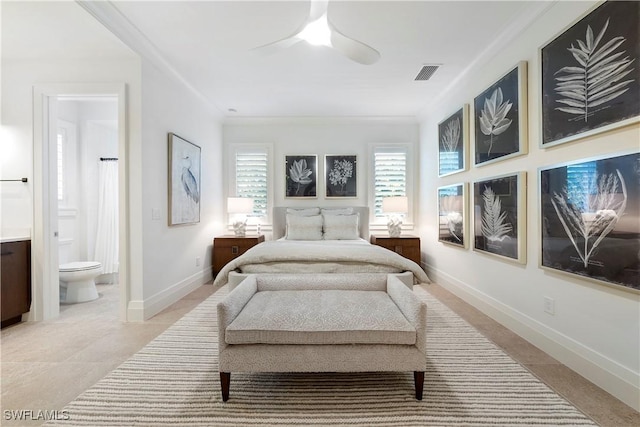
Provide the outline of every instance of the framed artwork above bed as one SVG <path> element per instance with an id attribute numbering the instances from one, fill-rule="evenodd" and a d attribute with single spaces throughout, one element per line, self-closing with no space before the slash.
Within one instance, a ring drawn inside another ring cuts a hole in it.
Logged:
<path id="1" fill-rule="evenodd" d="M 325 198 L 353 198 L 357 197 L 357 155 L 325 155 Z"/>
<path id="2" fill-rule="evenodd" d="M 287 155 L 285 158 L 285 197 L 290 198 L 317 198 L 317 155 Z"/>
<path id="3" fill-rule="evenodd" d="M 640 152 L 616 156 L 590 159 L 547 167 L 540 169 L 539 189 L 541 244 L 539 267 L 573 275 L 640 292 Z"/>

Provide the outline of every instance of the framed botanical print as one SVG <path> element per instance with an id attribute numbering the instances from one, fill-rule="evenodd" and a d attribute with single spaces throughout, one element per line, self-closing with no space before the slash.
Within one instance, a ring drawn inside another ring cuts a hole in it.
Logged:
<path id="1" fill-rule="evenodd" d="M 467 210 L 466 183 L 451 185 L 438 188 L 438 204 L 439 226 L 438 241 L 465 248 L 467 247 L 468 238 L 467 233 Z"/>
<path id="2" fill-rule="evenodd" d="M 640 1 L 606 1 L 576 22 L 540 49 L 541 79 L 541 147 L 549 147 L 632 123 L 640 120 L 640 26 L 638 20 L 640 13 Z"/>
<path id="3" fill-rule="evenodd" d="M 317 155 L 287 155 L 285 158 L 285 180 L 286 184 L 285 193 L 285 197 L 292 198 L 313 198 L 317 197 Z"/>
<path id="4" fill-rule="evenodd" d="M 438 124 L 439 162 L 439 177 L 465 171 L 467 166 L 467 159 L 469 132 L 469 105 L 464 103 L 464 106 Z"/>
<path id="5" fill-rule="evenodd" d="M 539 189 L 541 243 L 540 267 L 574 275 L 631 290 L 640 291 L 640 152 L 585 160 L 540 168 Z"/>
<path id="6" fill-rule="evenodd" d="M 357 197 L 357 155 L 325 155 L 325 184 L 326 198 L 353 198 Z"/>
<path id="7" fill-rule="evenodd" d="M 526 263 L 526 172 L 499 176 L 474 182 L 473 206 L 474 212 L 474 250 L 479 251 L 522 263 Z"/>
<path id="8" fill-rule="evenodd" d="M 169 226 L 196 223 L 200 222 L 201 170 L 201 148 L 173 133 L 168 133 L 169 157 Z"/>
<path id="9" fill-rule="evenodd" d="M 527 62 L 523 61 L 474 98 L 474 158 L 476 167 L 527 153 Z"/>

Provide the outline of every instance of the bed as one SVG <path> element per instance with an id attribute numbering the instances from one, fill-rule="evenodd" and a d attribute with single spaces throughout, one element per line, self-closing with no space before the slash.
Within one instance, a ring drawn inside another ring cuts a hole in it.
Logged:
<path id="1" fill-rule="evenodd" d="M 232 289 L 249 274 L 310 274 L 315 275 L 338 274 L 366 274 L 375 276 L 391 274 L 397 275 L 406 285 L 411 286 L 415 283 L 429 283 L 429 278 L 419 265 L 389 250 L 369 243 L 369 207 L 321 208 L 303 208 L 275 207 L 273 211 L 273 238 L 255 246 L 223 267 L 216 277 L 213 285 L 220 286 L 228 283 Z"/>

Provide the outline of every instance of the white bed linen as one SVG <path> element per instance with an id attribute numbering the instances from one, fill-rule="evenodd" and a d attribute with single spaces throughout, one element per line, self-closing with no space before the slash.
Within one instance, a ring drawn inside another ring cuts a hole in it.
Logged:
<path id="1" fill-rule="evenodd" d="M 296 273 L 303 274 L 336 273 L 399 273 L 410 270 L 413 274 L 416 282 L 429 283 L 428 277 L 418 264 L 380 246 L 372 245 L 364 239 L 349 240 L 294 241 L 283 239 L 273 241 L 267 241 L 254 246 L 242 255 L 228 263 L 219 273 L 213 284 L 219 286 L 226 284 L 230 271 L 237 271 L 246 274 Z"/>
<path id="2" fill-rule="evenodd" d="M 360 238 L 356 239 L 346 240 L 329 240 L 325 239 L 321 240 L 297 240 L 294 242 L 303 244 L 307 243 L 325 245 L 344 244 L 367 245 L 372 245 L 367 240 Z M 280 238 L 276 242 L 292 242 L 289 240 L 285 237 Z"/>

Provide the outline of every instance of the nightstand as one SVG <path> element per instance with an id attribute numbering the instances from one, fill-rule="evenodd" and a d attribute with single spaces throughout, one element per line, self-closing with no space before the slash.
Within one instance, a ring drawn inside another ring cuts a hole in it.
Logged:
<path id="1" fill-rule="evenodd" d="M 411 236 L 407 235 L 398 237 L 380 236 L 372 235 L 370 239 L 371 243 L 385 248 L 395 252 L 416 263 L 421 267 L 420 238 L 416 236 Z"/>
<path id="2" fill-rule="evenodd" d="M 239 237 L 231 235 L 224 236 L 215 237 L 213 242 L 212 261 L 214 277 L 227 263 L 236 258 L 257 244 L 265 241 L 265 235 L 248 235 L 244 237 Z"/>

